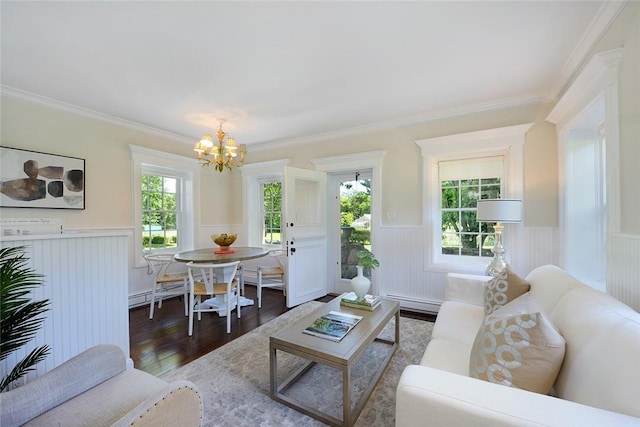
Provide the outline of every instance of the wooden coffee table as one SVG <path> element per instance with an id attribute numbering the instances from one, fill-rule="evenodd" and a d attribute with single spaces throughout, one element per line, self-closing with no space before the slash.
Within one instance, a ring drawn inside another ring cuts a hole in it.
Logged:
<path id="1" fill-rule="evenodd" d="M 382 299 L 381 306 L 372 312 L 340 306 L 341 295 L 298 321 L 293 325 L 276 333 L 270 337 L 270 394 L 271 398 L 332 426 L 353 426 L 399 344 L 399 302 Z M 296 400 L 283 393 L 309 370 L 316 362 L 342 371 L 343 416 L 342 420 Z M 389 350 L 380 362 L 379 366 L 362 396 L 351 411 L 352 389 L 352 369 L 356 361 L 375 340 L 389 345 Z M 362 316 L 363 318 L 339 343 L 306 334 L 301 332 L 315 320 L 330 311 L 341 311 Z M 278 368 L 277 355 L 278 351 L 289 353 L 303 358 L 309 361 L 281 384 L 278 384 Z M 393 341 L 378 338 L 379 334 L 395 315 L 395 337 Z"/>

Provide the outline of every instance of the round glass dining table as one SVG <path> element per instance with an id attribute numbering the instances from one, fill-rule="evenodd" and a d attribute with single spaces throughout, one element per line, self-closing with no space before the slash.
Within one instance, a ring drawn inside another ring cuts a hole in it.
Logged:
<path id="1" fill-rule="evenodd" d="M 181 252 L 174 254 L 174 260 L 182 262 L 207 263 L 224 263 L 228 262 L 241 261 L 258 258 L 265 256 L 269 253 L 269 250 L 261 247 L 232 247 L 230 248 L 236 251 L 232 253 L 216 254 L 215 251 L 219 249 L 215 247 L 207 248 Z"/>
<path id="2" fill-rule="evenodd" d="M 206 248 L 188 251 L 179 252 L 174 255 L 175 260 L 181 262 L 207 263 L 218 264 L 237 261 L 243 261 L 262 257 L 268 254 L 270 250 L 260 247 L 231 247 L 236 251 L 232 253 L 215 254 L 217 247 Z M 204 301 L 202 303 L 210 306 L 219 307 L 218 313 L 220 317 L 226 316 L 226 295 L 219 295 Z M 242 295 L 239 299 L 241 307 L 253 305 L 254 301 Z M 244 280 L 241 272 L 240 281 L 240 288 L 244 290 Z M 224 271 L 219 272 L 222 276 L 226 275 Z M 236 307 L 234 302 L 232 309 Z M 220 279 L 226 280 L 225 276 Z"/>

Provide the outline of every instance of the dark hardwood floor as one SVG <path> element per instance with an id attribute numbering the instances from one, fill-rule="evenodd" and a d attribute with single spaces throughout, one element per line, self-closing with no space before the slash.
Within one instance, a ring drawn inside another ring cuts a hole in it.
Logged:
<path id="1" fill-rule="evenodd" d="M 254 305 L 241 308 L 242 318 L 237 320 L 235 310 L 232 314 L 231 334 L 226 334 L 226 318 L 220 317 L 215 313 L 203 313 L 201 321 L 195 320 L 193 335 L 188 337 L 188 317 L 184 316 L 184 304 L 181 298 L 174 298 L 164 301 L 161 309 L 155 308 L 154 319 L 149 319 L 149 306 L 136 307 L 129 310 L 130 338 L 130 353 L 136 368 L 157 376 L 182 366 L 250 331 L 288 311 L 282 291 L 270 289 L 263 289 L 262 308 L 257 309 L 256 286 L 246 285 L 246 296 L 255 300 Z M 433 321 L 435 316 L 427 314 L 401 311 L 401 316 Z M 336 297 L 330 295 L 317 300 L 325 302 Z"/>

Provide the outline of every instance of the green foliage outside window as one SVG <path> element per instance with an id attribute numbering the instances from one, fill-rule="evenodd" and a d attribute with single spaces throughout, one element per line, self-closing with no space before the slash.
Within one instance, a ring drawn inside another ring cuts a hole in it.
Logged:
<path id="1" fill-rule="evenodd" d="M 179 182 L 178 178 L 157 175 L 143 174 L 141 179 L 143 249 L 147 251 L 168 248 L 177 246 L 178 235 L 178 194 Z"/>
<path id="2" fill-rule="evenodd" d="M 350 226 L 354 220 L 360 218 L 365 214 L 371 214 L 371 195 L 370 180 L 362 180 L 358 182 L 358 191 L 349 191 L 341 195 L 340 203 L 341 221 L 341 226 Z M 354 187 L 350 182 L 342 184 L 346 189 L 350 190 Z"/>
<path id="3" fill-rule="evenodd" d="M 282 182 L 269 182 L 263 184 L 263 201 L 264 205 L 263 234 L 263 244 L 280 244 L 282 240 Z"/>
<path id="4" fill-rule="evenodd" d="M 371 214 L 371 181 L 367 179 L 368 180 L 348 181 L 342 183 L 342 189 L 340 199 L 340 217 L 341 227 L 355 227 L 349 235 L 348 242 L 361 243 L 369 248 L 371 244 L 371 231 L 370 227 L 358 227 L 352 223 L 367 214 Z"/>
<path id="5" fill-rule="evenodd" d="M 488 179 L 454 180 L 441 182 L 442 253 L 450 255 L 477 256 L 491 256 L 491 248 L 493 244 L 493 230 L 484 223 L 477 223 L 476 216 L 477 203 L 478 199 L 500 198 L 500 178 L 491 178 Z"/>

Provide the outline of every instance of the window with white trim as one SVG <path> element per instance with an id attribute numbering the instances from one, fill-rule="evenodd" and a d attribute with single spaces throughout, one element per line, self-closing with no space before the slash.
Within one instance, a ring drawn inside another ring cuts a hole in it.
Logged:
<path id="1" fill-rule="evenodd" d="M 193 159 L 133 145 L 130 145 L 132 156 L 132 183 L 134 226 L 133 240 L 134 244 L 134 260 L 137 267 L 145 265 L 143 255 L 148 252 L 175 252 L 193 248 L 195 240 L 195 225 L 198 221 L 199 202 L 198 182 L 195 178 L 199 172 L 199 164 Z"/>
<path id="2" fill-rule="evenodd" d="M 425 233 L 425 252 L 424 265 L 426 271 L 476 273 L 483 273 L 492 242 L 492 228 L 474 221 L 477 199 L 494 197 L 499 194 L 501 198 L 522 198 L 523 188 L 523 150 L 525 134 L 532 124 L 519 125 L 415 141 L 422 148 L 423 164 L 423 221 Z M 514 233 L 507 233 L 505 244 L 509 245 Z"/>
<path id="3" fill-rule="evenodd" d="M 284 171 L 289 163 L 289 159 L 271 161 L 244 165 L 241 169 L 243 180 L 243 195 L 245 207 L 243 211 L 243 219 L 248 246 L 271 246 L 275 249 L 279 249 L 283 246 L 282 212 L 284 181 Z"/>

